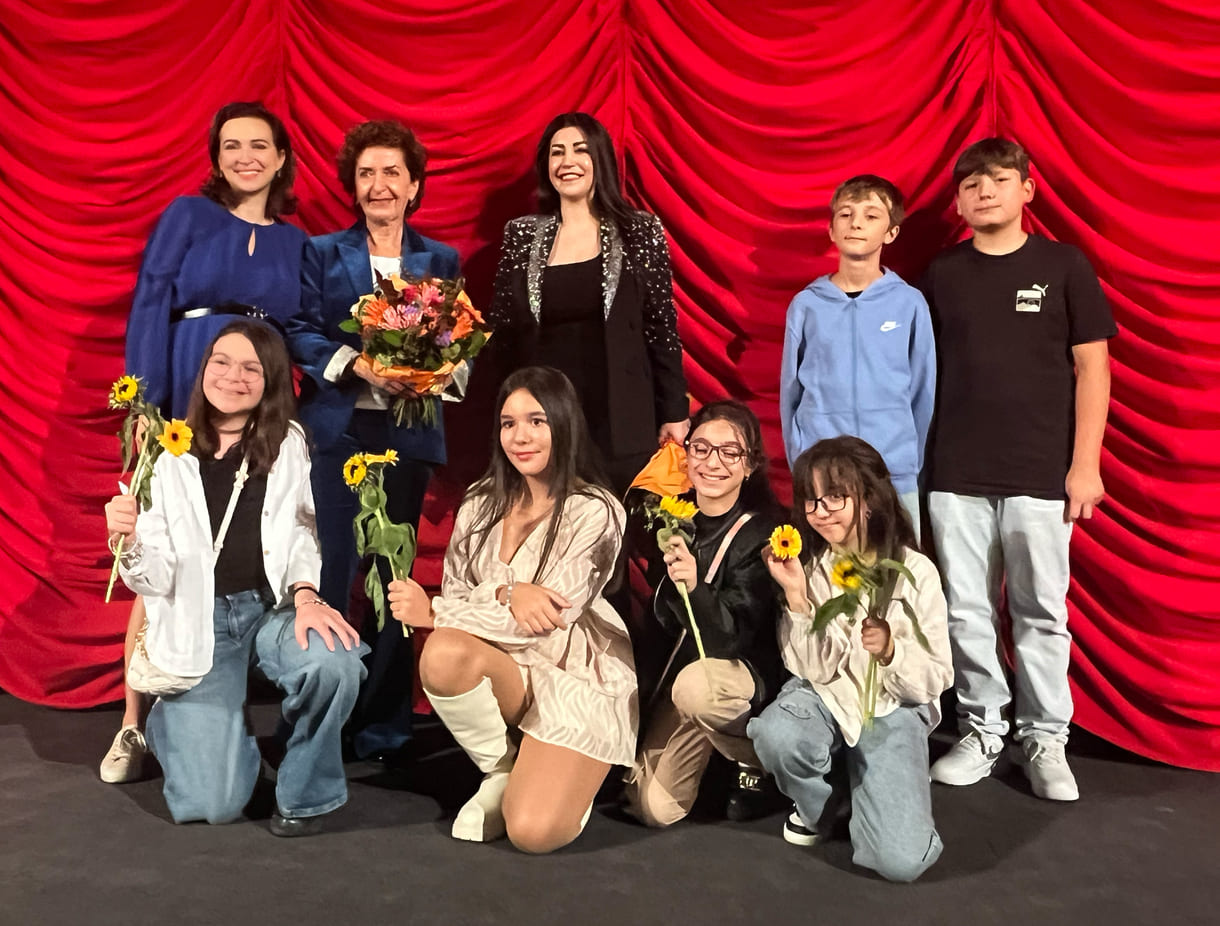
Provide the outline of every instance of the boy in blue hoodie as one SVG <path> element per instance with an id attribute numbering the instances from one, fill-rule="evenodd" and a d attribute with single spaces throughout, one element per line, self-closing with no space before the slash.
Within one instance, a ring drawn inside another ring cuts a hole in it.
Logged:
<path id="1" fill-rule="evenodd" d="M 862 438 L 880 451 L 918 536 L 920 520 L 918 481 L 934 404 L 936 368 L 934 341 L 928 306 L 921 293 L 881 264 L 881 248 L 896 239 L 904 215 L 902 194 L 893 183 L 876 175 L 859 175 L 841 183 L 832 196 L 829 235 L 841 254 L 838 271 L 817 279 L 794 297 L 788 309 L 782 358 L 780 419 L 789 467 L 801 452 L 822 439 L 848 434 Z"/>

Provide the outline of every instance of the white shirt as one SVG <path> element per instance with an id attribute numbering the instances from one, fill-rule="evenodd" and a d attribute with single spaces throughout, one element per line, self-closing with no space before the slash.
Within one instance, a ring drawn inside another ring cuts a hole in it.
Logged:
<path id="1" fill-rule="evenodd" d="M 904 562 L 917 580 L 914 590 L 903 576 L 898 578 L 886 618 L 894 644 L 894 656 L 888 667 L 878 664 L 877 677 L 880 684 L 875 716 L 884 717 L 902 704 L 930 704 L 934 727 L 940 719 L 938 696 L 953 683 L 953 669 L 948 637 L 947 608 L 937 570 L 926 556 L 906 548 Z M 779 622 L 778 635 L 784 665 L 794 674 L 808 680 L 834 717 L 848 746 L 857 744 L 864 720 L 861 696 L 871 655 L 863 648 L 860 629 L 868 599 L 864 596 L 851 624 L 847 615 L 838 615 L 821 634 L 812 632 L 812 615 L 786 609 Z M 842 592 L 831 582 L 831 569 L 838 556 L 829 549 L 806 566 L 808 597 L 814 608 Z M 925 651 L 914 635 L 912 625 L 898 599 L 909 601 L 932 651 Z"/>
<path id="2" fill-rule="evenodd" d="M 130 566 L 121 564 L 120 573 L 127 587 L 144 597 L 149 621 L 145 642 L 151 663 L 168 672 L 188 677 L 201 677 L 211 670 L 213 650 L 214 568 L 212 530 L 197 458 L 188 453 L 178 457 L 163 452 L 153 470 L 151 507 L 138 515 L 136 534 L 144 549 Z M 303 430 L 292 424 L 268 476 L 260 528 L 265 575 L 280 607 L 291 604 L 294 584 L 319 585 L 321 562 L 310 479 L 310 462 Z"/>

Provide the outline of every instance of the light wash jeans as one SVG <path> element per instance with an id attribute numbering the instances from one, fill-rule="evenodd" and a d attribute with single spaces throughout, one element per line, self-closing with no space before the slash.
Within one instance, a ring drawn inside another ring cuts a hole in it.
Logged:
<path id="1" fill-rule="evenodd" d="M 1003 736 L 1010 727 L 1003 713 L 1013 699 L 1002 658 L 997 607 L 1002 585 L 1006 588 L 1015 655 L 1015 739 L 1065 743 L 1074 708 L 1067 678 L 1071 647 L 1066 600 L 1069 583 L 1069 547 L 1072 525 L 1064 520 L 1065 502 L 1021 496 L 970 496 L 932 491 L 928 504 L 933 535 L 944 580 L 961 733 L 975 731 Z"/>
<path id="2" fill-rule="evenodd" d="M 931 713 L 927 705 L 901 706 L 863 731 L 855 747 L 846 746 L 832 714 L 807 680 L 792 677 L 781 689 L 775 701 L 748 724 L 747 732 L 765 769 L 773 775 L 780 791 L 793 800 L 804 826 L 814 831 L 833 788 L 825 779 L 836 753 L 846 752 L 852 807 L 850 829 L 854 863 L 874 870 L 890 881 L 913 882 L 937 860 L 944 848 L 932 818 L 929 777 L 928 736 L 931 730 Z"/>
<path id="3" fill-rule="evenodd" d="M 332 654 L 313 631 L 306 651 L 294 639 L 294 609 L 274 610 L 256 591 L 247 591 L 214 599 L 214 651 L 212 668 L 196 687 L 181 694 L 158 699 L 147 718 L 147 739 L 164 772 L 164 795 L 174 821 L 180 823 L 197 820 L 223 824 L 238 819 L 251 796 L 259 773 L 261 757 L 245 714 L 248 671 L 253 667 L 284 691 L 283 715 L 293 729 L 276 779 L 277 807 L 284 817 L 309 817 L 329 812 L 347 802 L 347 790 L 339 735 L 356 699 L 364 670 L 358 649 L 347 651 L 339 643 Z"/>
<path id="4" fill-rule="evenodd" d="M 919 490 L 914 490 L 909 492 L 899 493 L 899 499 L 901 504 L 909 514 L 912 520 L 916 539 L 922 544 L 921 531 L 921 515 L 919 497 Z"/>

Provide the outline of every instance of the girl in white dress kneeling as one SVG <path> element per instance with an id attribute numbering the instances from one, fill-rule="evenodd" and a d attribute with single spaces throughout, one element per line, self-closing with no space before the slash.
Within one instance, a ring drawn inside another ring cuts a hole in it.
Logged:
<path id="1" fill-rule="evenodd" d="M 595 795 L 612 766 L 632 763 L 638 727 L 637 689 L 631 645 L 624 622 L 601 595 L 620 553 L 625 517 L 621 504 L 604 488 L 575 391 L 563 373 L 548 367 L 527 367 L 504 381 L 496 404 L 498 436 L 487 473 L 469 489 L 457 516 L 445 560 L 441 595 L 430 600 L 413 579 L 390 584 L 393 616 L 411 626 L 436 628 L 423 648 L 420 670 L 424 690 L 441 720 L 486 776 L 474 797 L 458 812 L 451 834 L 460 840 L 487 841 L 507 835 L 517 849 L 542 854 L 568 845 L 584 829 Z"/>

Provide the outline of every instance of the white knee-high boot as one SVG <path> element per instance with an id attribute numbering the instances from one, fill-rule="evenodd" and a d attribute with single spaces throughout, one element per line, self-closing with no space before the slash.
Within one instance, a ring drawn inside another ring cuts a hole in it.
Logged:
<path id="1" fill-rule="evenodd" d="M 516 755 L 516 746 L 511 741 L 489 678 L 485 677 L 473 690 L 448 698 L 424 690 L 437 714 L 458 743 L 485 775 L 477 792 L 461 809 L 456 816 L 451 833 L 454 838 L 470 841 L 485 842 L 504 837 L 506 830 L 501 805 L 503 796 Z"/>

